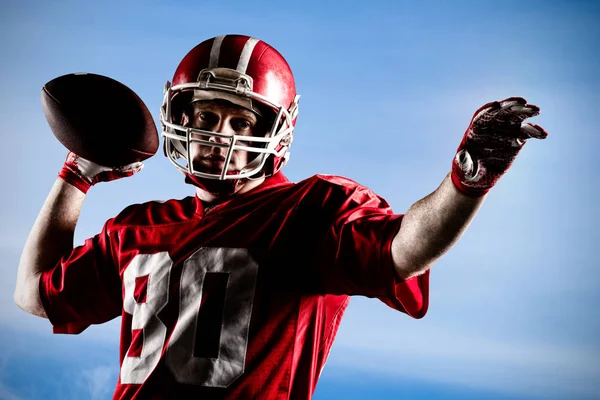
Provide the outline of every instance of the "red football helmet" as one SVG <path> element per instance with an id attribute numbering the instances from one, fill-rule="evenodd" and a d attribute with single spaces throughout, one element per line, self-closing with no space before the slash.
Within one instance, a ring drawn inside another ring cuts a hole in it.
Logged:
<path id="1" fill-rule="evenodd" d="M 298 107 L 299 96 L 296 92 L 293 74 L 287 62 L 279 52 L 265 42 L 252 37 L 240 35 L 225 35 L 206 40 L 195 47 L 183 58 L 174 75 L 172 83 L 167 82 L 160 116 L 165 154 L 173 164 L 189 178 L 199 178 L 221 180 L 249 179 L 272 175 L 284 166 L 288 159 Z M 270 127 L 265 136 L 237 136 L 180 126 L 183 107 L 193 101 L 222 99 L 249 109 L 266 118 Z M 190 143 L 224 147 L 226 151 L 224 169 L 219 173 L 208 173 L 195 170 L 189 158 Z M 246 167 L 236 173 L 228 173 L 229 161 L 234 150 L 248 151 L 250 161 Z M 208 140 L 211 136 L 221 138 L 217 143 Z"/>

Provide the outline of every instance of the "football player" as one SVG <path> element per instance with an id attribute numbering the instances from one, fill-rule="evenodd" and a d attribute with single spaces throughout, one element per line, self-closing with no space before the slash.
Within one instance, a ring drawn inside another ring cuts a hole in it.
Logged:
<path id="1" fill-rule="evenodd" d="M 55 333 L 78 334 L 92 324 L 100 324 L 121 315 L 120 373 L 113 398 L 118 399 L 168 399 L 193 398 L 248 399 L 310 399 L 351 295 L 370 296 L 416 319 L 427 313 L 429 268 L 458 240 L 481 205 L 486 194 L 510 166 L 527 139 L 547 137 L 543 128 L 523 122 L 540 111 L 520 97 L 487 104 L 476 112 L 451 163 L 451 171 L 436 190 L 410 207 L 404 215 L 394 213 L 386 201 L 365 187 L 341 176 L 317 175 L 297 183 L 290 182 L 280 171 L 288 160 L 299 104 L 292 72 L 282 55 L 262 40 L 242 35 L 226 35 L 203 41 L 183 58 L 165 92 L 160 114 L 165 155 L 195 188 L 195 195 L 183 199 L 132 205 L 106 222 L 100 233 L 73 249 L 73 234 L 87 190 L 94 184 L 132 175 L 143 167 L 138 163 L 111 170 L 70 153 L 29 235 L 19 266 L 15 299 L 23 310 L 49 319 Z"/>

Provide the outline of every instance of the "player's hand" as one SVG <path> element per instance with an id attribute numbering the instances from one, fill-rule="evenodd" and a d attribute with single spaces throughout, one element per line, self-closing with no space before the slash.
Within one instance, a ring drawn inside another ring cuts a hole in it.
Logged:
<path id="1" fill-rule="evenodd" d="M 473 197 L 479 197 L 485 195 L 496 183 L 512 164 L 528 138 L 544 139 L 547 137 L 547 133 L 541 126 L 523 122 L 528 118 L 538 116 L 540 108 L 527 102 L 524 98 L 512 97 L 500 102 L 496 101 L 488 103 L 476 111 L 453 160 L 451 177 L 454 184 L 461 192 Z"/>
<path id="2" fill-rule="evenodd" d="M 120 167 L 113 168 L 100 165 L 83 158 L 72 152 L 69 152 L 63 167 L 58 176 L 86 194 L 90 187 L 99 182 L 106 182 L 131 176 L 143 169 L 143 162 L 137 162 Z"/>

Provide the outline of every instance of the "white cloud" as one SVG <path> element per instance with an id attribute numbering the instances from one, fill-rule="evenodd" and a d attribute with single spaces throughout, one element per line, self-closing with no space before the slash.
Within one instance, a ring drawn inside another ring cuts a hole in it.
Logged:
<path id="1" fill-rule="evenodd" d="M 588 373 L 583 376 L 571 371 L 553 371 L 551 366 L 540 369 L 518 368 L 505 365 L 501 363 L 473 363 L 452 359 L 443 359 L 425 356 L 417 356 L 398 351 L 375 352 L 357 351 L 337 348 L 323 372 L 334 378 L 346 380 L 358 375 L 367 381 L 373 378 L 388 380 L 392 385 L 400 379 L 404 380 L 419 381 L 426 385 L 431 384 L 444 384 L 492 392 L 550 399 L 597 399 L 597 395 L 600 391 L 599 376 Z"/>
<path id="2" fill-rule="evenodd" d="M 107 398 L 112 393 L 116 382 L 114 366 L 96 366 L 96 367 L 84 370 L 81 373 L 81 379 L 80 383 L 83 387 L 83 391 L 89 395 L 89 400 L 94 400 Z"/>
<path id="3" fill-rule="evenodd" d="M 9 360 L 11 356 L 12 349 L 10 348 L 0 354 L 0 400 L 20 400 L 20 398 L 15 394 L 6 386 L 4 382 L 5 378 L 4 379 L 6 369 L 9 365 Z"/>
<path id="4" fill-rule="evenodd" d="M 549 368 L 559 371 L 577 372 L 582 375 L 594 373 L 600 378 L 600 370 L 597 357 L 600 348 L 587 348 L 574 345 L 567 347 L 529 342 L 522 338 L 517 342 L 500 340 L 496 338 L 482 337 L 466 332 L 453 331 L 446 327 L 429 326 L 424 328 L 396 330 L 382 323 L 373 328 L 367 323 L 361 329 L 356 326 L 346 334 L 338 339 L 337 345 L 358 351 L 370 351 L 383 354 L 397 352 L 410 357 L 435 357 L 445 360 L 455 360 L 475 365 L 479 363 L 490 363 L 501 364 L 509 368 L 527 368 L 531 370 Z"/>
<path id="5" fill-rule="evenodd" d="M 525 332 L 517 335 L 507 335 L 505 331 L 495 334 L 477 332 L 478 327 L 467 323 L 463 326 L 439 319 L 414 321 L 382 306 L 374 300 L 354 301 L 356 308 L 349 308 L 347 317 L 342 323 L 325 372 L 346 379 L 353 374 L 371 374 L 388 378 L 392 381 L 399 378 L 421 380 L 430 383 L 442 383 L 483 389 L 491 391 L 552 398 L 592 398 L 594 394 L 600 393 L 600 346 L 580 346 L 573 343 L 561 344 L 552 341 L 552 331 L 545 337 L 533 337 Z M 370 307 L 371 313 L 365 313 L 366 307 Z"/>
<path id="6" fill-rule="evenodd" d="M 0 400 L 20 400 L 22 399 L 18 396 L 14 394 L 0 382 Z"/>
<path id="7" fill-rule="evenodd" d="M 3 352 L 0 358 L 0 400 L 15 400 L 19 398 L 14 394 L 6 387 L 4 383 L 4 379 L 6 368 L 8 364 L 9 359 L 11 350 L 9 348 L 8 351 Z"/>

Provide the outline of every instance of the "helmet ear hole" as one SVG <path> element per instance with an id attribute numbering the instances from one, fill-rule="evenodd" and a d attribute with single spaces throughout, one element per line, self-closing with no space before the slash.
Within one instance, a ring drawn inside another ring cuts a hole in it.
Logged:
<path id="1" fill-rule="evenodd" d="M 261 123 L 265 131 L 265 135 L 269 133 L 268 130 L 274 125 L 275 119 L 277 115 L 275 111 L 271 108 L 256 101 L 254 106 L 260 115 Z"/>
<path id="2" fill-rule="evenodd" d="M 183 117 L 184 113 L 189 111 L 189 106 L 192 100 L 193 95 L 193 91 L 182 91 L 175 94 L 171 101 L 171 117 L 170 115 L 172 121 L 181 122 Z"/>

